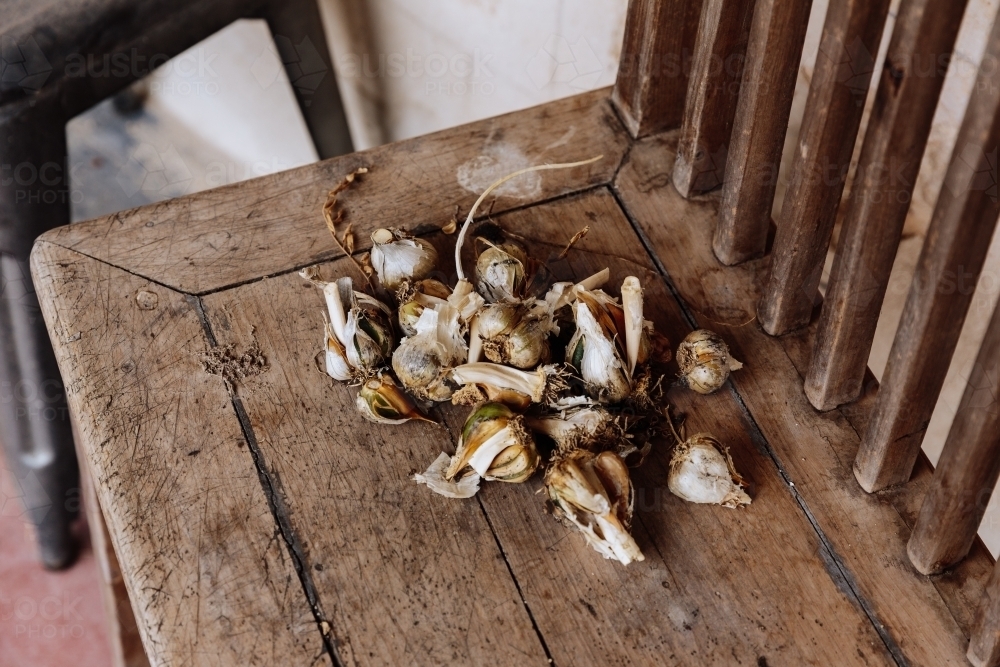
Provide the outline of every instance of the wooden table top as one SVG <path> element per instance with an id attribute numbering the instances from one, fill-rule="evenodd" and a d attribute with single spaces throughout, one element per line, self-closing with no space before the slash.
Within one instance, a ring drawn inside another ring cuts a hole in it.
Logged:
<path id="1" fill-rule="evenodd" d="M 929 579 L 912 571 L 904 548 L 931 471 L 922 461 L 911 484 L 894 492 L 869 497 L 857 486 L 850 469 L 876 385 L 857 403 L 823 414 L 811 409 L 801 389 L 812 329 L 778 339 L 765 336 L 752 319 L 766 259 L 726 269 L 710 253 L 717 198 L 684 201 L 670 184 L 675 134 L 632 141 L 603 90 L 408 141 L 51 231 L 35 244 L 33 270 L 81 441 L 152 665 L 477 664 L 962 665 L 971 618 L 992 562 L 981 545 L 951 574 Z M 581 278 L 607 265 L 613 286 L 636 274 L 646 287 L 648 313 L 674 345 L 697 324 L 720 332 L 746 366 L 726 389 L 707 397 L 672 388 L 668 400 L 688 415 L 690 432 L 710 431 L 731 448 L 737 467 L 749 481 L 753 505 L 739 510 L 688 504 L 666 491 L 667 450 L 656 450 L 636 474 L 636 516 L 633 533 L 647 560 L 627 566 L 605 560 L 544 511 L 540 475 L 522 485 L 487 483 L 473 500 L 446 500 L 410 479 L 453 443 L 468 408 L 442 407 L 433 412 L 440 424 L 374 425 L 354 410 L 354 392 L 318 370 L 323 308 L 320 294 L 295 274 L 304 266 L 323 262 L 326 275 L 346 275 L 357 269 L 334 245 L 320 215 L 327 191 L 353 169 L 368 165 L 370 173 L 340 198 L 362 251 L 375 227 L 402 226 L 433 241 L 447 258 L 455 240 L 437 231 L 460 207 L 465 212 L 494 175 L 529 164 L 578 160 L 598 154 L 605 159 L 587 167 L 542 174 L 495 200 L 493 219 L 541 248 L 558 249 L 586 223 L 592 230 L 554 270 L 559 279 Z"/>

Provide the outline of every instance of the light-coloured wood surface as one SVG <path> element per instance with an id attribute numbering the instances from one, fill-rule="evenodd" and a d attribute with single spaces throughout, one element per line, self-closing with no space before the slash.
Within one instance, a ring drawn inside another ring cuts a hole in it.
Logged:
<path id="1" fill-rule="evenodd" d="M 647 560 L 624 567 L 603 559 L 545 512 L 538 478 L 524 485 L 485 484 L 476 500 L 441 499 L 409 479 L 443 450 L 450 452 L 467 408 L 436 409 L 442 425 L 372 426 L 354 412 L 352 390 L 331 381 L 314 365 L 322 336 L 322 299 L 295 271 L 318 258 L 330 277 L 355 269 L 333 249 L 319 213 L 327 190 L 371 154 L 362 154 L 128 213 L 119 241 L 105 219 L 50 233 L 35 249 L 34 270 L 86 452 L 151 664 L 404 664 L 711 665 L 754 664 L 961 665 L 991 559 L 980 546 L 951 574 L 928 581 L 911 570 L 904 550 L 930 471 L 922 462 L 913 483 L 895 495 L 869 496 L 858 487 L 850 468 L 873 396 L 823 415 L 813 411 L 801 389 L 813 329 L 777 340 L 763 334 L 753 318 L 767 259 L 726 269 L 711 254 L 719 196 L 682 199 L 670 183 L 677 133 L 631 143 L 605 97 L 587 95 L 463 128 L 418 140 L 422 163 L 384 149 L 382 164 L 408 164 L 405 178 L 374 170 L 349 189 L 343 203 L 358 231 L 386 222 L 385 209 L 447 251 L 455 238 L 435 232 L 428 220 L 449 218 L 466 195 L 457 166 L 483 159 L 502 137 L 531 137 L 525 158 L 530 164 L 607 153 L 599 167 L 543 175 L 534 194 L 499 199 L 493 220 L 526 238 L 539 257 L 554 256 L 583 225 L 592 229 L 553 270 L 567 280 L 609 265 L 615 292 L 624 275 L 637 275 L 647 288 L 648 315 L 675 345 L 696 324 L 721 332 L 745 366 L 722 391 L 706 398 L 674 386 L 668 399 L 690 419 L 689 430 L 710 430 L 731 446 L 737 466 L 751 482 L 752 505 L 738 510 L 686 504 L 666 491 L 667 448 L 658 448 L 637 474 L 635 537 Z M 228 345 L 237 356 L 258 344 L 261 363 L 231 385 L 204 370 L 206 355 Z M 248 242 L 247 201 L 269 221 Z M 572 128 L 589 128 L 579 141 L 552 146 Z M 425 173 L 437 174 L 439 188 L 428 191 Z M 235 251 L 212 243 L 231 238 Z M 195 268 L 175 260 L 198 257 Z"/>

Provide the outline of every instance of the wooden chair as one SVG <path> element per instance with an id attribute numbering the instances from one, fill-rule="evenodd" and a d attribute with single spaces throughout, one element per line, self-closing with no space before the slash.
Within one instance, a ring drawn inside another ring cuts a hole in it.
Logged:
<path id="1" fill-rule="evenodd" d="M 978 274 L 998 216 L 995 153 L 1000 137 L 1000 87 L 985 68 L 969 104 L 881 388 L 865 365 L 906 209 L 884 191 L 913 183 L 943 80 L 908 67 L 920 56 L 951 53 L 965 2 L 903 0 L 884 65 L 844 75 L 852 53 L 877 53 L 889 0 L 830 3 L 788 190 L 775 231 L 770 217 L 776 176 L 810 4 L 801 0 L 631 0 L 619 77 L 613 92 L 604 90 L 48 233 L 34 245 L 32 265 L 80 439 L 151 664 L 245 664 L 258 660 L 296 664 L 714 664 L 961 665 L 1000 665 L 1000 572 L 975 534 L 998 474 L 997 374 L 1000 316 L 996 312 L 936 472 L 919 452 L 971 295 L 946 290 L 949 271 Z M 605 159 L 586 168 L 548 173 L 529 187 L 495 197 L 494 220 L 542 247 L 560 249 L 585 220 L 593 230 L 551 268 L 559 279 L 579 278 L 608 265 L 615 285 L 627 274 L 641 277 L 656 327 L 675 342 L 696 326 L 718 331 L 745 365 L 726 390 L 703 398 L 675 386 L 668 397 L 695 429 L 709 431 L 731 446 L 736 465 L 751 482 L 752 506 L 739 511 L 686 504 L 664 491 L 668 452 L 656 449 L 637 475 L 635 536 L 647 560 L 624 567 L 603 560 L 541 511 L 540 482 L 486 485 L 474 501 L 445 501 L 408 479 L 448 447 L 465 413 L 445 408 L 438 415 L 450 432 L 426 424 L 378 427 L 355 416 L 352 392 L 314 369 L 319 301 L 295 272 L 319 261 L 332 276 L 357 270 L 330 239 L 319 212 L 328 190 L 361 165 L 371 170 L 339 200 L 364 253 L 373 229 L 402 222 L 449 253 L 453 239 L 439 231 L 458 205 L 467 210 L 477 195 L 457 178 L 487 156 L 516 155 L 531 163 L 571 161 L 597 154 Z M 878 72 L 878 90 L 850 200 L 840 203 L 870 76 Z M 826 300 L 818 298 L 820 272 L 839 205 L 845 218 Z M 903 183 L 886 183 L 878 169 L 895 158 L 910 166 Z M 986 57 L 1000 59 L 1000 22 L 990 36 Z M 222 360 L 224 378 L 206 371 L 205 357 Z M 248 373 L 232 367 L 244 356 L 257 361 Z"/>
<path id="2" fill-rule="evenodd" d="M 42 564 L 53 570 L 69 565 L 77 552 L 69 529 L 79 503 L 79 486 L 70 425 L 55 359 L 48 345 L 27 262 L 31 245 L 41 232 L 70 222 L 70 188 L 65 131 L 66 121 L 119 91 L 176 55 L 239 18 L 265 18 L 277 40 L 288 75 L 319 154 L 326 158 L 353 150 L 333 73 L 316 0 L 163 2 L 158 0 L 0 2 L 0 165 L 0 349 L 0 433 L 13 474 L 22 481 L 27 515 L 37 528 Z M 324 62 L 304 64 L 298 47 L 308 56 L 311 49 Z"/>

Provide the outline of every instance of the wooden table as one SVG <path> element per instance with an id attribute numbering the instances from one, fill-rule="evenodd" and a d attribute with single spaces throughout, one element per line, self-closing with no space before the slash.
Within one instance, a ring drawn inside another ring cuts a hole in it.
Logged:
<path id="1" fill-rule="evenodd" d="M 767 259 L 726 269 L 713 258 L 710 241 L 718 204 L 713 195 L 685 202 L 670 185 L 676 132 L 631 141 L 603 90 L 431 135 L 55 230 L 36 243 L 32 266 L 89 467 L 150 662 L 155 665 L 469 664 L 540 665 L 960 665 L 991 560 L 981 545 L 951 574 L 925 579 L 908 564 L 904 547 L 931 470 L 921 461 L 912 483 L 893 492 L 867 496 L 850 470 L 876 384 L 856 403 L 822 414 L 811 408 L 801 389 L 813 327 L 780 339 L 766 336 L 753 319 Z M 657 449 L 637 473 L 635 536 L 647 560 L 627 566 L 605 560 L 545 512 L 539 475 L 525 485 L 486 484 L 474 500 L 446 500 L 410 480 L 453 442 L 467 409 L 447 407 L 434 412 L 441 423 L 380 426 L 363 421 L 353 408 L 354 390 L 331 381 L 315 365 L 321 342 L 322 298 L 295 273 L 304 266 L 323 262 L 326 275 L 349 274 L 356 269 L 335 247 L 319 213 L 329 189 L 358 166 L 372 171 L 340 197 L 362 251 L 377 226 L 401 225 L 434 241 L 446 258 L 455 239 L 437 231 L 492 179 L 483 171 L 582 159 L 600 153 L 605 159 L 587 167 L 544 174 L 494 203 L 492 217 L 502 226 L 532 239 L 539 254 L 560 248 L 586 223 L 592 230 L 554 270 L 559 278 L 581 277 L 608 265 L 615 286 L 629 273 L 643 281 L 655 326 L 676 344 L 695 324 L 721 332 L 745 366 L 724 391 L 705 397 L 673 388 L 668 399 L 689 417 L 689 433 L 707 429 L 732 448 L 737 467 L 751 482 L 752 506 L 739 510 L 687 504 L 665 490 L 667 450 Z"/>

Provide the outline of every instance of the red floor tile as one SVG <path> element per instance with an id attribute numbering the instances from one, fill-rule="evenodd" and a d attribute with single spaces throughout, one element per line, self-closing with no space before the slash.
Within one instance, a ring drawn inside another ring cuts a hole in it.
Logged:
<path id="1" fill-rule="evenodd" d="M 4 468 L 4 462 L 0 457 L 0 667 L 108 667 L 111 662 L 98 566 L 87 542 L 79 560 L 66 571 L 54 573 L 45 571 L 38 563 L 34 536 L 31 527 L 20 515 L 22 510 L 11 475 Z M 78 528 L 86 541 L 86 524 L 82 521 Z"/>

